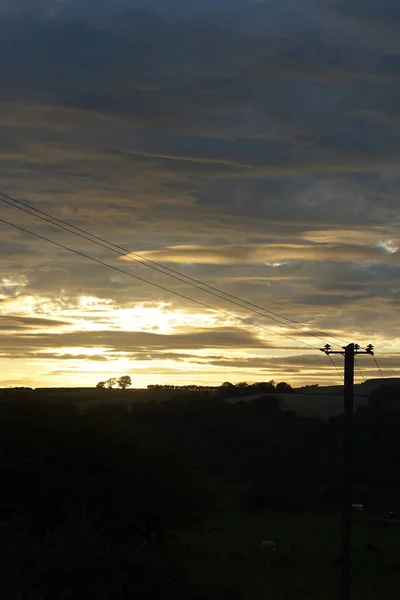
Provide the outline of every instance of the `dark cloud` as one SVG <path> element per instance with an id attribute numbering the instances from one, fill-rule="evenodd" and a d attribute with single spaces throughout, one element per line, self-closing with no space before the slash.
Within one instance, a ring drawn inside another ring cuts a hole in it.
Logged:
<path id="1" fill-rule="evenodd" d="M 3 350 L 23 347 L 27 350 L 38 350 L 42 349 L 74 347 L 101 348 L 122 352 L 134 352 L 139 348 L 148 350 L 155 349 L 169 350 L 173 349 L 227 348 L 235 348 L 240 344 L 240 348 L 266 348 L 270 347 L 268 343 L 262 341 L 247 331 L 226 328 L 222 329 L 217 328 L 203 331 L 195 331 L 191 333 L 164 335 L 154 333 L 133 331 L 116 331 L 108 330 L 50 334 L 46 333 L 28 334 L 6 338 L 2 346 Z"/>
<path id="2" fill-rule="evenodd" d="M 366 2 L 362 0 L 331 0 L 331 6 L 341 12 L 358 18 L 362 21 L 370 20 L 379 23 L 383 23 L 387 25 L 394 26 L 400 24 L 400 8 L 398 4 L 392 0 L 383 0 L 379 2 L 376 0 L 370 0 Z"/>
<path id="3" fill-rule="evenodd" d="M 64 321 L 45 318 L 30 317 L 22 316 L 8 316 L 0 315 L 0 329 L 5 330 L 9 330 L 35 328 L 48 328 L 64 326 L 70 323 L 68 321 Z"/>

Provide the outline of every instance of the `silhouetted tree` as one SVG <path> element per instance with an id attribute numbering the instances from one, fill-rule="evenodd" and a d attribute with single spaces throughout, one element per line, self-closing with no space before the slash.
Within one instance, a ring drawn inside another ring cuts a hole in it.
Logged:
<path id="1" fill-rule="evenodd" d="M 106 385 L 108 389 L 112 389 L 116 383 L 117 381 L 117 379 L 115 378 L 111 378 L 105 382 L 105 386 Z"/>
<path id="2" fill-rule="evenodd" d="M 242 389 L 247 389 L 249 386 L 248 382 L 244 381 L 245 382 L 239 382 L 236 386 L 237 388 Z"/>
<path id="3" fill-rule="evenodd" d="M 117 382 L 119 387 L 122 389 L 126 389 L 126 388 L 131 386 L 132 385 L 131 378 L 130 376 L 121 376 L 118 380 Z"/>
<path id="4" fill-rule="evenodd" d="M 266 393 L 273 392 L 275 391 L 275 384 L 273 380 L 272 380 L 268 382 L 257 382 L 251 385 L 251 391 Z"/>
<path id="5" fill-rule="evenodd" d="M 284 382 L 281 382 L 276 385 L 276 391 L 282 393 L 291 393 L 293 392 L 293 388 L 288 383 Z"/>

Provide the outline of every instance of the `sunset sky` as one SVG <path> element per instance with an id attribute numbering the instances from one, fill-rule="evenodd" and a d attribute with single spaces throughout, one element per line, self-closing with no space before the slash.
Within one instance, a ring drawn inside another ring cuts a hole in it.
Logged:
<path id="1" fill-rule="evenodd" d="M 168 289 L 157 288 L 0 223 L 0 386 L 92 386 L 109 377 L 130 374 L 135 388 L 152 383 L 212 383 L 282 379 L 294 385 L 341 383 L 338 373 L 318 348 L 334 339 L 375 345 L 378 360 L 386 376 L 400 376 L 400 165 L 400 2 L 375 0 L 0 0 L 0 191 L 8 195 L 186 275 L 329 334 L 315 338 L 210 295 L 131 260 L 128 251 L 118 255 L 0 202 L 0 217 Z M 379 376 L 372 357 L 359 357 L 364 378 Z M 199 300 L 197 305 L 181 295 Z"/>

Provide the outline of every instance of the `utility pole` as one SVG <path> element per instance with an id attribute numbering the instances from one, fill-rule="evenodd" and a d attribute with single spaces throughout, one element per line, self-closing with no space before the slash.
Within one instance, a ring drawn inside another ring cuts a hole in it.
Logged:
<path id="1" fill-rule="evenodd" d="M 333 351 L 328 343 L 322 350 L 326 355 L 335 354 L 341 354 L 344 358 L 344 407 L 343 430 L 343 472 L 342 505 L 341 524 L 342 528 L 341 535 L 341 548 L 340 563 L 341 567 L 340 588 L 339 600 L 350 600 L 351 594 L 351 579 L 350 575 L 351 561 L 351 536 L 352 514 L 352 471 L 353 437 L 354 393 L 354 370 L 355 356 L 359 354 L 365 354 L 374 355 L 374 350 L 371 344 L 367 346 L 365 350 L 361 350 L 358 344 L 351 343 L 345 347 L 340 351 Z"/>

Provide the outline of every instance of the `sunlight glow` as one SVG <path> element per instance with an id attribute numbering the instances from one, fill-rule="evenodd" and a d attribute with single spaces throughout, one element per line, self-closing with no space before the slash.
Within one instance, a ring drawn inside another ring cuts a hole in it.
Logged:
<path id="1" fill-rule="evenodd" d="M 182 309 L 174 308 L 167 302 L 143 302 L 119 307 L 114 301 L 90 295 L 74 297 L 42 296 L 11 294 L 0 305 L 0 316 L 5 317 L 5 341 L 16 339 L 16 359 L 10 360 L 0 351 L 3 366 L 0 386 L 19 385 L 34 387 L 59 386 L 93 386 L 107 378 L 128 374 L 132 375 L 133 387 L 145 386 L 151 383 L 192 383 L 217 385 L 227 380 L 232 382 L 247 381 L 287 380 L 293 385 L 314 382 L 316 370 L 306 361 L 290 362 L 294 350 L 298 350 L 298 344 L 277 334 L 282 333 L 301 340 L 301 335 L 283 326 L 234 309 L 223 309 L 258 323 L 269 331 L 264 331 L 243 324 L 243 337 L 251 330 L 254 337 L 254 346 L 241 347 L 239 334 L 237 343 L 213 347 L 212 338 L 208 346 L 197 345 L 195 337 L 191 345 L 190 335 L 211 332 L 222 328 L 238 330 L 241 326 L 233 317 L 195 307 Z M 148 349 L 141 347 L 128 351 L 117 343 L 99 337 L 99 346 L 85 345 L 85 333 L 108 332 L 139 332 L 159 334 L 160 348 L 150 345 Z M 324 362 L 318 362 L 319 382 L 321 377 L 328 382 L 336 376 Z M 382 355 L 385 351 L 394 352 L 396 344 L 383 337 L 375 342 Z M 162 341 L 163 336 L 180 335 L 181 346 L 168 347 L 168 340 Z M 9 278 L 2 282 L 6 289 L 18 290 L 19 281 Z M 270 264 L 273 268 L 292 261 Z M 64 346 L 61 334 L 68 334 Z M 38 348 L 35 344 L 36 335 L 39 339 Z M 59 344 L 54 343 L 60 333 Z M 71 344 L 75 339 L 80 345 Z M 304 353 L 310 352 L 304 346 Z M 284 362 L 289 358 L 289 366 Z M 18 336 L 22 336 L 18 345 Z"/>
<path id="2" fill-rule="evenodd" d="M 385 241 L 379 241 L 377 244 L 378 247 L 383 248 L 386 252 L 390 254 L 394 254 L 398 252 L 399 248 L 400 247 L 396 246 L 392 240 L 387 240 Z"/>

